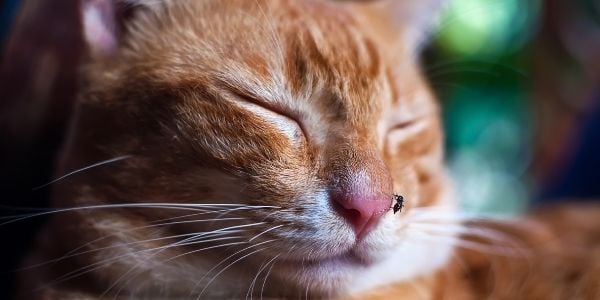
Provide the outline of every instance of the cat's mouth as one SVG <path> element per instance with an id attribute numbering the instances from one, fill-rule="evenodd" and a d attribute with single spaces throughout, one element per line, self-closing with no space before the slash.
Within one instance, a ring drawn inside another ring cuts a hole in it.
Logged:
<path id="1" fill-rule="evenodd" d="M 307 270 L 339 268 L 354 267 L 366 267 L 374 263 L 374 259 L 361 254 L 353 248 L 351 249 L 331 256 L 312 258 L 288 258 L 284 259 L 285 263 L 290 266 L 300 267 Z"/>

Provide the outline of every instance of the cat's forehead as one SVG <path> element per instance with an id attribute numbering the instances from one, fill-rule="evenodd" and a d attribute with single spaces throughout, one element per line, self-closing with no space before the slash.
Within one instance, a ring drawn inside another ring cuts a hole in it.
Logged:
<path id="1" fill-rule="evenodd" d="M 375 42 L 364 32 L 354 16 L 346 8 L 335 3 L 320 1 L 244 1 L 185 1 L 171 7 L 158 23 L 153 20 L 141 20 L 137 28 L 146 28 L 132 33 L 128 62 L 136 62 L 154 78 L 175 85 L 188 84 L 213 86 L 217 85 L 269 101 L 284 101 L 289 98 L 309 100 L 318 97 L 325 97 L 340 110 L 352 114 L 353 110 L 369 109 L 372 98 L 377 97 L 385 71 L 385 65 L 381 60 Z"/>

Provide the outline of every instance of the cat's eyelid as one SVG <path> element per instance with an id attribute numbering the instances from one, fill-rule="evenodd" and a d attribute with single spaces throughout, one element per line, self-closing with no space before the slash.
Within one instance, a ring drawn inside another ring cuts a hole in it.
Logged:
<path id="1" fill-rule="evenodd" d="M 411 133 L 409 134 L 415 133 L 423 129 L 430 119 L 429 115 L 425 115 L 421 116 L 415 116 L 408 118 L 402 120 L 394 123 L 388 128 L 387 132 L 388 134 L 400 131 L 405 131 Z"/>
<path id="2" fill-rule="evenodd" d="M 388 132 L 395 130 L 400 130 L 410 128 L 437 115 L 437 111 L 436 107 L 425 101 L 423 101 L 422 97 L 416 97 L 419 101 L 410 102 L 395 108 L 392 114 L 388 116 Z"/>
<path id="3" fill-rule="evenodd" d="M 396 123 L 390 127 L 389 131 L 400 129 L 404 129 L 414 125 L 419 121 L 420 121 L 421 118 L 417 117 L 415 118 L 407 119 Z"/>
<path id="4" fill-rule="evenodd" d="M 275 102 L 271 101 L 267 101 L 248 93 L 244 93 L 236 90 L 231 90 L 231 92 L 236 99 L 250 103 L 261 107 L 265 109 L 292 120 L 299 124 L 298 117 L 289 111 L 279 105 Z"/>
<path id="5" fill-rule="evenodd" d="M 431 118 L 425 117 L 416 118 L 409 122 L 401 124 L 395 127 L 391 127 L 387 132 L 386 138 L 388 141 L 388 145 L 393 147 L 390 149 L 395 149 L 394 145 L 401 143 L 425 130 L 428 126 L 431 121 Z"/>
<path id="6" fill-rule="evenodd" d="M 277 115 L 282 118 L 284 118 L 290 122 L 292 122 L 299 128 L 300 134 L 308 141 L 308 137 L 304 128 L 298 117 L 289 112 L 275 104 L 257 98 L 249 95 L 242 94 L 233 90 L 232 92 L 235 98 L 240 100 L 246 104 L 253 105 L 262 109 L 270 112 Z M 274 123 L 278 128 L 287 133 L 287 135 L 291 137 L 289 133 L 290 131 L 280 124 L 282 122 L 275 121 Z M 257 112 L 253 110 L 254 114 Z"/>
<path id="7" fill-rule="evenodd" d="M 407 128 L 415 125 L 420 122 L 430 118 L 432 113 L 428 111 L 422 111 L 418 112 L 409 112 L 411 113 L 406 112 L 391 118 L 388 124 L 390 124 L 388 131 Z"/>

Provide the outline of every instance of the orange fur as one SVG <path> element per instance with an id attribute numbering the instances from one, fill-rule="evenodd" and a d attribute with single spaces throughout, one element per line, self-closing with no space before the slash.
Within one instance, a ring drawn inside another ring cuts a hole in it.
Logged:
<path id="1" fill-rule="evenodd" d="M 232 203 L 270 208 L 236 210 L 189 217 L 190 211 L 140 207 L 76 210 L 53 217 L 28 263 L 39 263 L 67 254 L 76 247 L 80 253 L 36 269 L 24 277 L 22 298 L 73 299 L 111 297 L 242 298 L 248 295 L 273 298 L 298 297 L 416 298 L 426 295 L 438 299 L 476 299 L 488 292 L 490 286 L 465 276 L 487 267 L 478 253 L 458 253 L 466 266 L 456 267 L 451 259 L 458 220 L 448 221 L 450 243 L 432 244 L 415 238 L 411 226 L 419 226 L 419 213 L 435 207 L 447 217 L 455 211 L 450 187 L 444 172 L 442 141 L 438 107 L 420 72 L 414 55 L 427 6 L 390 1 L 367 3 L 345 3 L 324 1 L 166 0 L 150 2 L 140 1 L 120 35 L 110 26 L 96 30 L 85 28 L 92 56 L 85 70 L 86 81 L 60 165 L 59 174 L 116 156 L 128 155 L 127 159 L 73 176 L 55 185 L 53 199 L 57 207 L 116 204 L 155 203 L 227 205 Z M 331 206 L 327 191 L 351 188 L 357 175 L 366 178 L 368 194 L 384 198 L 400 192 L 408 200 L 400 216 L 387 211 L 377 227 L 363 240 L 356 240 L 350 228 Z M 200 245 L 169 247 L 157 252 L 146 250 L 171 245 L 179 240 L 175 236 L 255 223 L 231 238 L 243 244 L 216 247 L 225 242 L 206 242 L 216 248 L 192 254 Z M 250 253 L 210 282 L 203 274 L 228 257 Z M 94 31 L 116 34 L 117 48 L 103 40 L 94 40 Z M 60 276 L 87 266 L 87 271 L 62 281 Z M 421 226 L 436 225 L 435 210 Z M 152 226 L 167 219 L 185 221 L 176 224 Z M 522 267 L 518 260 L 505 259 L 511 266 Z M 591 282 L 597 277 L 592 273 L 580 277 Z M 251 290 L 253 278 L 266 278 L 258 284 Z M 88 9 L 100 0 L 88 0 Z M 87 26 L 103 25 L 92 19 Z M 422 4 L 437 6 L 437 0 Z M 197 222 L 198 218 L 219 220 Z"/>

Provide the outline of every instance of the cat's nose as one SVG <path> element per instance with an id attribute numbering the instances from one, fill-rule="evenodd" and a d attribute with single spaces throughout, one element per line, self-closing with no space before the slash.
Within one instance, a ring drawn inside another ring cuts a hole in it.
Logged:
<path id="1" fill-rule="evenodd" d="M 392 200 L 391 199 L 391 195 L 386 197 L 382 196 L 367 195 L 348 193 L 334 193 L 331 195 L 333 202 L 333 206 L 337 213 L 345 219 L 355 232 L 357 239 L 361 239 L 373 230 L 379 222 L 383 215 L 390 210 Z"/>
<path id="2" fill-rule="evenodd" d="M 375 156 L 367 157 L 362 156 L 362 164 L 345 164 L 341 169 L 340 167 L 330 181 L 330 191 L 329 193 L 332 205 L 335 211 L 344 218 L 354 231 L 358 239 L 361 239 L 374 229 L 384 214 L 391 209 L 392 201 L 392 182 L 390 174 L 382 160 Z"/>

